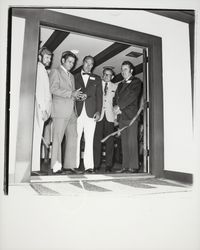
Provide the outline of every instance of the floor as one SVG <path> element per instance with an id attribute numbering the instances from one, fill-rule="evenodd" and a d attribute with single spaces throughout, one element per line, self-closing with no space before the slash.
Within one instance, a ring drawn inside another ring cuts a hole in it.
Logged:
<path id="1" fill-rule="evenodd" d="M 11 185 L 9 188 L 9 195 L 23 194 L 30 195 L 57 196 L 67 196 L 71 197 L 82 196 L 111 196 L 132 197 L 140 195 L 165 194 L 166 193 L 189 192 L 191 191 L 191 186 L 173 181 L 168 180 L 155 177 L 151 175 L 143 173 L 139 173 L 137 174 L 91 174 L 77 175 L 69 174 L 71 175 L 33 176 L 31 178 L 31 183 L 29 184 Z"/>
<path id="2" fill-rule="evenodd" d="M 140 173 L 138 174 L 115 175 L 111 174 L 75 176 L 74 175 L 64 176 L 33 176 L 31 184 L 11 185 L 9 188 L 9 195 L 3 197 L 1 206 L 0 241 L 0 249 L 5 250 L 15 249 L 28 250 L 122 250 L 200 250 L 200 245 L 199 234 L 200 224 L 197 216 L 199 213 L 199 208 L 195 194 L 192 186 L 179 183 L 167 180 L 154 178 L 154 176 Z"/>

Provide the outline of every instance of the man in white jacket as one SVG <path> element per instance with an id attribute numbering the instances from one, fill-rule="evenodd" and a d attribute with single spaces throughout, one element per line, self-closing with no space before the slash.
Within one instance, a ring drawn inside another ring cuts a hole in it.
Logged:
<path id="1" fill-rule="evenodd" d="M 101 163 L 102 146 L 101 139 L 102 139 L 114 131 L 114 125 L 115 115 L 113 111 L 113 100 L 118 85 L 111 82 L 114 76 L 114 71 L 110 68 L 104 68 L 103 72 L 102 83 L 103 98 L 102 103 L 102 107 L 101 116 L 99 120 L 96 124 L 94 139 L 94 169 L 99 171 Z M 105 160 L 106 166 L 105 170 L 109 172 L 111 172 L 112 167 L 113 163 L 113 159 L 114 141 L 113 137 L 110 137 L 106 142 L 106 153 Z"/>
<path id="2" fill-rule="evenodd" d="M 37 73 L 36 87 L 35 96 L 35 107 L 34 126 L 33 141 L 32 162 L 32 171 L 40 171 L 40 163 L 41 155 L 40 157 L 42 135 L 44 126 L 44 122 L 50 117 L 51 111 L 52 97 L 50 92 L 50 88 L 49 79 L 47 71 L 45 67 L 47 67 L 51 64 L 52 54 L 47 48 L 43 47 L 39 50 Z"/>

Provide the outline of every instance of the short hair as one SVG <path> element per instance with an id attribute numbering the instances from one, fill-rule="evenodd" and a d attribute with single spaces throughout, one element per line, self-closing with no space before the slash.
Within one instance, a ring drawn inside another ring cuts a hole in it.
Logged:
<path id="1" fill-rule="evenodd" d="M 122 63 L 122 67 L 124 65 L 128 65 L 131 71 L 132 69 L 133 71 L 133 75 L 135 72 L 135 68 L 133 64 L 129 61 L 125 61 Z"/>
<path id="2" fill-rule="evenodd" d="M 52 56 L 53 54 L 50 50 L 45 47 L 41 47 L 39 50 L 39 55 L 43 57 L 45 54 L 50 55 Z"/>
<path id="3" fill-rule="evenodd" d="M 76 64 L 77 58 L 77 57 L 73 52 L 69 51 L 65 51 L 62 53 L 61 60 L 61 64 L 63 64 L 62 59 L 64 59 L 66 61 L 68 57 L 73 57 L 75 60 L 74 66 Z"/>
<path id="4" fill-rule="evenodd" d="M 87 60 L 88 59 L 92 59 L 94 64 L 95 62 L 94 57 L 90 55 L 88 55 L 83 58 L 83 62 Z"/>
<path id="5" fill-rule="evenodd" d="M 112 74 L 114 77 L 115 74 L 112 68 L 108 67 L 106 67 L 103 69 L 103 73 L 104 75 L 105 71 L 109 70 Z"/>

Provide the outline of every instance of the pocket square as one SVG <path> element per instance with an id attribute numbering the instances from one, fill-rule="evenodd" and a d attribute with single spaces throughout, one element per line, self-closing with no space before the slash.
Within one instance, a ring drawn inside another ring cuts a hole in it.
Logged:
<path id="1" fill-rule="evenodd" d="M 90 77 L 91 80 L 95 80 L 95 77 Z"/>

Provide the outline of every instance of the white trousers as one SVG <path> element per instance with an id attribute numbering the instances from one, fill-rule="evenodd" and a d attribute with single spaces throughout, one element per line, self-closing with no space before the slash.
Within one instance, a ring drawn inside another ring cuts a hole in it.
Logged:
<path id="1" fill-rule="evenodd" d="M 40 171 L 40 161 L 41 155 L 40 157 L 41 149 L 41 142 L 43 130 L 44 125 L 44 121 L 42 119 L 40 112 L 37 111 L 37 108 L 35 108 L 36 112 L 35 111 L 34 121 L 34 125 L 33 142 L 32 159 L 32 171 Z"/>
<path id="2" fill-rule="evenodd" d="M 86 113 L 85 109 L 85 105 L 84 105 L 80 116 L 78 117 L 77 122 L 77 132 L 78 136 L 77 140 L 77 156 L 76 158 L 77 162 L 76 166 L 78 169 L 80 162 L 80 142 L 82 134 L 83 130 L 84 131 L 85 147 L 83 160 L 85 169 L 86 170 L 90 168 L 94 168 L 93 146 L 93 142 L 94 134 L 96 123 L 93 118 L 89 118 Z"/>

